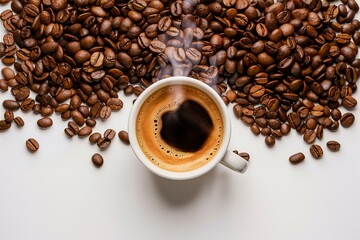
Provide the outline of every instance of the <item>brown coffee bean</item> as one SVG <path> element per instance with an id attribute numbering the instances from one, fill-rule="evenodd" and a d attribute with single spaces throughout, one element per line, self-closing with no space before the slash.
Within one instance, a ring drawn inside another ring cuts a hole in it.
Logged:
<path id="1" fill-rule="evenodd" d="M 90 63 L 93 67 L 97 68 L 102 66 L 104 61 L 104 54 L 100 52 L 95 52 L 91 55 L 90 59 Z"/>
<path id="2" fill-rule="evenodd" d="M 77 134 L 78 136 L 82 137 L 89 136 L 92 132 L 92 128 L 88 126 L 85 126 L 80 129 L 79 130 Z"/>
<path id="3" fill-rule="evenodd" d="M 290 124 L 284 123 L 282 123 L 280 127 L 280 132 L 284 135 L 286 135 L 290 132 L 291 128 L 289 125 Z"/>
<path id="4" fill-rule="evenodd" d="M 17 101 L 13 100 L 4 100 L 3 103 L 3 107 L 8 110 L 16 110 L 20 108 L 20 105 Z"/>
<path id="5" fill-rule="evenodd" d="M 53 122 L 51 118 L 48 117 L 44 117 L 42 118 L 37 121 L 37 125 L 42 128 L 47 128 L 53 125 Z"/>
<path id="6" fill-rule="evenodd" d="M 317 126 L 317 122 L 314 118 L 310 118 L 306 120 L 306 127 L 311 130 L 314 130 Z"/>
<path id="7" fill-rule="evenodd" d="M 11 79 L 15 78 L 15 73 L 11 68 L 7 67 L 6 67 L 2 69 L 1 72 L 5 80 L 7 80 L 7 81 Z"/>
<path id="8" fill-rule="evenodd" d="M 318 159 L 322 157 L 323 155 L 323 151 L 321 147 L 322 146 L 316 145 L 318 144 L 314 144 L 310 146 L 310 152 L 312 156 L 316 159 Z"/>
<path id="9" fill-rule="evenodd" d="M 121 108 L 122 110 L 123 104 L 122 100 L 121 100 L 118 98 L 111 98 L 109 99 L 108 99 L 106 103 L 111 109 L 111 110 L 116 111 L 120 110 Z"/>
<path id="10" fill-rule="evenodd" d="M 4 131 L 7 130 L 11 127 L 11 123 L 10 123 L 5 120 L 0 120 L 0 131 Z"/>
<path id="11" fill-rule="evenodd" d="M 111 144 L 111 140 L 110 140 L 106 138 L 103 137 L 99 139 L 97 143 L 97 146 L 101 149 L 106 149 Z"/>
<path id="12" fill-rule="evenodd" d="M 274 137 L 272 136 L 266 136 L 265 138 L 265 142 L 268 147 L 272 147 L 274 146 L 276 141 Z"/>
<path id="13" fill-rule="evenodd" d="M 8 91 L 8 84 L 4 79 L 0 79 L 0 90 L 4 91 L 4 92 Z"/>
<path id="14" fill-rule="evenodd" d="M 118 132 L 118 136 L 121 141 L 126 144 L 129 144 L 129 140 L 128 133 L 126 131 L 122 130 Z"/>
<path id="15" fill-rule="evenodd" d="M 73 110 L 72 112 L 71 110 L 71 117 L 78 126 L 82 126 L 85 122 L 85 120 L 82 114 L 77 110 Z"/>
<path id="16" fill-rule="evenodd" d="M 293 112 L 292 112 L 288 114 L 288 116 L 287 120 L 291 128 L 295 129 L 300 125 L 301 121 L 300 117 L 297 113 Z"/>
<path id="17" fill-rule="evenodd" d="M 75 133 L 74 132 L 74 131 L 68 127 L 64 129 L 65 134 L 70 138 L 71 138 L 77 134 Z"/>
<path id="18" fill-rule="evenodd" d="M 115 137 L 116 133 L 113 129 L 107 129 L 104 133 L 104 137 L 109 140 L 111 140 Z"/>
<path id="19" fill-rule="evenodd" d="M 307 143 L 310 144 L 314 142 L 316 138 L 316 132 L 314 130 L 308 129 L 310 130 L 306 130 L 303 136 L 303 140 Z"/>
<path id="20" fill-rule="evenodd" d="M 250 128 L 250 129 L 255 135 L 259 135 L 261 130 L 260 129 L 258 125 L 257 124 L 253 124 Z"/>
<path id="21" fill-rule="evenodd" d="M 357 101 L 354 97 L 350 96 L 345 96 L 342 100 L 341 105 L 348 109 L 352 109 L 356 107 L 357 103 Z"/>
<path id="22" fill-rule="evenodd" d="M 23 87 L 18 89 L 16 90 L 18 90 L 15 95 L 15 99 L 18 101 L 22 101 L 29 97 L 30 95 L 30 91 L 27 87 Z"/>
<path id="23" fill-rule="evenodd" d="M 340 117 L 340 122 L 343 127 L 347 128 L 351 126 L 355 120 L 355 116 L 351 113 L 347 112 L 348 113 L 343 114 L 341 118 Z"/>
<path id="24" fill-rule="evenodd" d="M 31 152 L 36 152 L 39 148 L 39 144 L 34 138 L 30 138 L 26 141 L 26 145 L 27 149 Z"/>
<path id="25" fill-rule="evenodd" d="M 340 120 L 340 119 L 342 115 L 341 111 L 339 109 L 335 108 L 336 109 L 332 109 L 331 112 L 331 117 L 336 121 Z"/>
<path id="26" fill-rule="evenodd" d="M 102 166 L 104 162 L 103 158 L 99 153 L 95 153 L 94 156 L 93 154 L 91 159 L 95 167 L 100 167 Z"/>
<path id="27" fill-rule="evenodd" d="M 93 133 L 89 136 L 89 139 L 90 143 L 94 144 L 98 142 L 101 137 L 101 134 L 97 132 Z"/>
<path id="28" fill-rule="evenodd" d="M 341 146 L 339 142 L 335 141 L 328 141 L 327 144 L 328 149 L 333 152 L 335 152 L 339 151 Z"/>
<path id="29" fill-rule="evenodd" d="M 86 119 L 85 124 L 86 122 L 86 125 L 91 127 L 95 127 L 97 122 L 96 121 L 95 119 L 90 119 L 92 118 L 88 119 L 90 118 Z"/>
<path id="30" fill-rule="evenodd" d="M 296 153 L 292 155 L 289 157 L 289 161 L 293 164 L 297 164 L 301 162 L 305 159 L 305 155 L 301 152 L 297 153 Z"/>
<path id="31" fill-rule="evenodd" d="M 78 134 L 79 130 L 79 127 L 76 122 L 72 121 L 69 121 L 68 123 L 68 127 L 74 134 L 74 135 Z"/>
<path id="32" fill-rule="evenodd" d="M 100 111 L 99 114 L 100 118 L 104 119 L 108 119 L 111 115 L 111 108 L 108 106 L 103 106 Z"/>
<path id="33" fill-rule="evenodd" d="M 25 126 L 23 125 L 25 124 L 23 119 L 20 117 L 18 116 L 14 118 L 14 123 L 19 127 Z"/>
<path id="34" fill-rule="evenodd" d="M 4 113 L 4 120 L 7 122 L 11 123 L 14 119 L 14 115 L 13 111 L 9 110 L 6 110 Z"/>

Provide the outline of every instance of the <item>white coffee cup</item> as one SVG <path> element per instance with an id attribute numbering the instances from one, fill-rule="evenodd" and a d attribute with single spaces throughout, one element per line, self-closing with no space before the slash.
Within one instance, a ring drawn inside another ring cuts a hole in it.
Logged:
<path id="1" fill-rule="evenodd" d="M 160 80 L 147 88 L 141 94 L 136 100 L 132 108 L 129 119 L 128 128 L 129 139 L 132 149 L 139 160 L 152 172 L 157 175 L 168 179 L 177 180 L 184 180 L 198 177 L 206 173 L 215 167 L 219 163 L 220 163 L 237 172 L 245 173 L 248 165 L 248 162 L 238 155 L 229 150 L 228 147 L 231 137 L 231 122 L 228 110 L 225 104 L 221 98 L 211 87 L 200 81 L 189 77 L 178 76 L 176 77 L 171 77 Z M 190 86 L 199 90 L 209 96 L 217 106 L 220 111 L 222 116 L 224 132 L 220 147 L 215 156 L 206 164 L 200 167 L 190 171 L 180 172 L 170 171 L 162 168 L 151 162 L 142 150 L 137 139 L 136 132 L 136 122 L 139 111 L 144 102 L 156 91 L 164 87 L 174 85 L 178 85 L 181 84 Z"/>

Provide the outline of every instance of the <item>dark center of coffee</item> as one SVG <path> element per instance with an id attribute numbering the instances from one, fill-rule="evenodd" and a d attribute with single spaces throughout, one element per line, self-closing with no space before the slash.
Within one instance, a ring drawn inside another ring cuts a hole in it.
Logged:
<path id="1" fill-rule="evenodd" d="M 160 133 L 165 142 L 170 145 L 183 151 L 194 152 L 201 148 L 201 147 L 205 142 L 210 134 L 213 127 L 213 123 L 206 109 L 196 102 L 192 100 L 186 100 L 175 110 L 166 112 L 161 116 L 162 122 L 162 128 Z"/>

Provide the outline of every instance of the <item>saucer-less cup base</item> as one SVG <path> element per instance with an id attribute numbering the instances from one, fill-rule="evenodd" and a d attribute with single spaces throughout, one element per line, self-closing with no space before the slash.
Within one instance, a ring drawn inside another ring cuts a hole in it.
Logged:
<path id="1" fill-rule="evenodd" d="M 226 106 L 220 96 L 210 87 L 201 81 L 187 77 L 177 76 L 179 77 L 172 77 L 160 80 L 147 88 L 141 94 L 136 100 L 131 111 L 129 119 L 128 128 L 129 138 L 132 149 L 139 160 L 152 172 L 157 175 L 168 179 L 177 180 L 184 180 L 198 177 L 206 173 L 215 167 L 218 163 L 222 163 L 224 165 L 237 172 L 245 172 L 247 168 L 248 162 L 233 152 L 228 150 L 231 134 L 231 123 L 227 107 Z M 210 96 L 217 105 L 221 112 L 224 125 L 224 133 L 222 143 L 216 155 L 206 164 L 194 170 L 183 172 L 179 172 L 169 171 L 159 167 L 151 162 L 142 151 L 137 140 L 136 133 L 136 121 L 139 109 L 149 96 L 157 90 L 170 85 L 179 85 L 177 84 L 187 85 L 198 89 Z"/>

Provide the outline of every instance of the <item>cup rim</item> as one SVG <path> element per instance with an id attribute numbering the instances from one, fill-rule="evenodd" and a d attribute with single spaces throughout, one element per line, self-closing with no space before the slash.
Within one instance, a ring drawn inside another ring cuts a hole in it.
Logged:
<path id="1" fill-rule="evenodd" d="M 227 107 L 219 95 L 211 87 L 197 79 L 181 76 L 176 76 L 159 80 L 151 85 L 143 91 L 135 101 L 130 113 L 128 125 L 128 131 L 130 144 L 135 154 L 142 164 L 146 166 L 153 173 L 164 178 L 175 180 L 185 180 L 195 178 L 206 173 L 215 167 L 222 159 L 227 151 L 230 139 L 231 131 L 231 123 Z M 190 171 L 178 172 L 170 171 L 159 167 L 151 162 L 142 151 L 136 137 L 136 120 L 138 111 L 145 100 L 154 92 L 163 87 L 171 85 L 176 85 L 178 84 L 183 84 L 197 88 L 205 92 L 208 96 L 212 98 L 221 112 L 224 124 L 223 128 L 224 132 L 222 143 L 217 153 L 210 162 L 200 167 Z"/>

